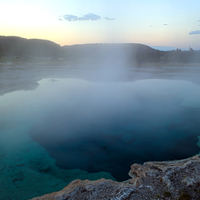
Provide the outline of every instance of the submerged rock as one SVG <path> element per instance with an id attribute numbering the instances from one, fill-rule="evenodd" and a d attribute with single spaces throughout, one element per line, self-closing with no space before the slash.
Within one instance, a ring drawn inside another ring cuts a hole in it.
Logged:
<path id="1" fill-rule="evenodd" d="M 77 180 L 73 181 L 66 187 L 61 191 L 34 198 L 31 200 L 68 200 L 83 199 L 87 200 L 94 199 L 116 199 L 125 200 L 132 199 L 130 200 L 147 199 L 183 199 L 183 197 L 187 196 L 187 199 L 200 199 L 200 155 L 197 155 L 190 158 L 182 160 L 169 161 L 163 162 L 147 162 L 142 165 L 138 164 L 133 164 L 129 173 L 129 175 L 133 178 L 124 182 L 118 182 L 110 180 L 100 179 L 95 181 L 83 180 L 85 181 Z"/>

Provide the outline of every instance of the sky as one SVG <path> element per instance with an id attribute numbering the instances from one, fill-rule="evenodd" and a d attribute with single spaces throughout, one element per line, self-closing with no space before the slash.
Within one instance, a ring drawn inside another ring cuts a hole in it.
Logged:
<path id="1" fill-rule="evenodd" d="M 50 40 L 63 46 L 66 45 L 90 43 L 142 43 L 150 46 L 188 49 L 190 45 L 194 50 L 200 50 L 200 0 L 156 0 L 152 1 L 148 0 L 55 0 L 0 0 L 0 35 L 9 36 L 18 36 L 29 39 L 34 38 Z"/>

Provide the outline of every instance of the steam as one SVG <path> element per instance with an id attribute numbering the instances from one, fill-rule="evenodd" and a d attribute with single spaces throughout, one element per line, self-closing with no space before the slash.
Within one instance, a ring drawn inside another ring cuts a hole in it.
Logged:
<path id="1" fill-rule="evenodd" d="M 58 166 L 69 169 L 72 168 L 80 168 L 90 172 L 99 171 L 109 171 L 119 180 L 125 179 L 127 171 L 132 163 L 137 162 L 141 163 L 148 160 L 164 160 L 184 158 L 198 153 L 197 140 L 199 134 L 199 123 L 197 119 L 194 120 L 192 116 L 198 116 L 198 112 L 200 105 L 197 98 L 200 94 L 200 86 L 186 81 L 152 80 L 145 80 L 133 82 L 111 82 L 103 83 L 99 82 L 93 83 L 87 81 L 74 79 L 62 79 L 52 82 L 48 79 L 40 82 L 41 86 L 38 88 L 36 96 L 40 96 L 37 103 L 45 102 L 42 107 L 44 115 L 32 128 L 30 132 L 32 138 L 38 142 L 48 150 L 51 156 L 55 158 Z M 191 116 L 193 120 L 191 123 Z"/>
<path id="2" fill-rule="evenodd" d="M 68 169 L 79 168 L 90 172 L 107 171 L 119 180 L 124 180 L 128 178 L 128 174 L 131 164 L 136 163 L 142 163 L 149 160 L 170 160 L 189 157 L 199 152 L 199 148 L 196 144 L 200 134 L 199 117 L 200 102 L 199 104 L 200 90 L 200 86 L 188 81 L 162 80 L 157 79 L 143 80 L 132 82 L 116 82 L 112 81 L 106 82 L 91 82 L 79 79 L 58 79 L 44 79 L 38 83 L 41 85 L 34 91 L 18 92 L 7 94 L 1 97 L 0 101 L 1 109 L 5 115 L 1 115 L 1 124 L 5 124 L 5 129 L 1 131 L 1 146 L 14 151 L 23 147 L 23 145 L 27 145 L 27 140 L 34 140 L 44 147 L 52 157 L 56 159 L 56 163 L 59 167 Z M 8 129 L 6 127 L 13 127 Z"/>
<path id="3" fill-rule="evenodd" d="M 106 46 L 88 46 L 88 51 L 83 55 L 84 63 L 81 59 L 71 67 L 62 67 L 62 75 L 68 79 L 54 78 L 41 80 L 37 89 L 33 91 L 20 91 L 4 95 L 0 99 L 0 107 L 2 111 L 0 124 L 4 124 L 6 129 L 1 132 L 1 146 L 13 151 L 20 149 L 30 141 L 35 141 L 45 148 L 54 159 L 59 167 L 67 169 L 79 168 L 91 172 L 105 171 L 109 172 L 118 180 L 128 180 L 128 172 L 132 163 L 142 163 L 149 160 L 171 160 L 189 157 L 199 152 L 199 148 L 196 144 L 200 135 L 199 117 L 200 102 L 200 86 L 187 80 L 197 81 L 199 77 L 189 76 L 188 67 L 174 67 L 163 66 L 162 68 L 149 66 L 141 67 L 140 63 L 133 63 L 134 58 L 130 50 L 133 46 L 113 44 Z M 194 72 L 198 69 L 190 67 Z"/>

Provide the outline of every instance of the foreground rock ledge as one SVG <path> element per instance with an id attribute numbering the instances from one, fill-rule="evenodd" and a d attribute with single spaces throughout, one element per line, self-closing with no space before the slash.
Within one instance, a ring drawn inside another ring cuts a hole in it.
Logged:
<path id="1" fill-rule="evenodd" d="M 116 181 L 102 179 L 95 181 L 83 180 L 85 181 L 77 180 L 73 181 L 66 187 L 61 191 L 34 198 L 31 200 L 101 200 L 99 199 L 108 200 L 125 200 L 160 199 L 173 200 L 177 199 L 181 200 L 193 199 L 195 200 L 200 199 L 200 154 L 187 159 L 165 162 L 147 162 L 142 165 L 138 164 L 133 164 L 129 173 L 129 175 L 133 178 L 124 182 L 114 182 Z"/>

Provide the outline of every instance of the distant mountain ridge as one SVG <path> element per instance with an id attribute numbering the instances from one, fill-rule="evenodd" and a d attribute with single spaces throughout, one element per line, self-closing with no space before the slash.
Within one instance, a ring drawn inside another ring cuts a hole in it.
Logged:
<path id="1" fill-rule="evenodd" d="M 0 36 L 0 57 L 4 56 L 15 57 L 22 57 L 23 59 L 27 59 L 31 57 L 58 57 L 62 50 L 62 48 L 57 44 L 48 40 L 34 39 L 27 39 L 19 37 L 11 36 Z"/>
<path id="2" fill-rule="evenodd" d="M 103 60 L 108 61 L 114 61 L 118 62 L 122 61 L 123 62 L 140 64 L 143 63 L 200 63 L 200 51 L 195 51 L 191 48 L 187 51 L 183 51 L 179 49 L 168 51 L 163 51 L 157 50 L 153 48 L 143 44 L 133 43 L 121 43 L 117 44 L 84 44 L 65 46 L 61 48 L 65 48 L 65 58 L 70 59 L 74 58 L 85 59 L 94 59 L 100 62 Z"/>
<path id="3" fill-rule="evenodd" d="M 145 62 L 152 61 L 156 61 L 156 60 L 160 55 L 160 51 L 154 49 L 146 45 L 134 43 L 124 43 L 120 44 L 80 44 L 78 45 L 64 46 L 65 51 L 67 59 L 75 57 L 81 59 L 90 59 L 92 58 L 99 61 L 115 61 L 113 60 L 119 61 L 123 61 L 132 62 L 133 60 L 139 62 L 143 60 L 147 61 Z"/>
<path id="4" fill-rule="evenodd" d="M 13 36 L 0 36 L 0 63 L 3 59 L 8 60 L 17 59 L 21 61 L 29 60 L 39 58 L 55 59 L 62 58 L 62 60 L 71 60 L 82 61 L 87 60 L 102 62 L 106 61 L 111 62 L 145 63 L 154 62 L 162 62 L 166 63 L 170 62 L 177 63 L 188 63 L 195 62 L 200 63 L 200 51 L 194 51 L 192 48 L 188 51 L 181 51 L 181 49 L 174 50 L 170 51 L 162 51 L 154 49 L 153 48 L 143 44 L 131 43 L 101 44 L 103 43 L 95 44 L 87 44 L 67 45 L 62 47 L 54 42 L 48 40 L 36 39 L 27 39 L 19 37 Z"/>

